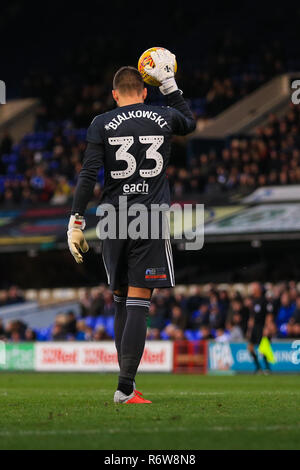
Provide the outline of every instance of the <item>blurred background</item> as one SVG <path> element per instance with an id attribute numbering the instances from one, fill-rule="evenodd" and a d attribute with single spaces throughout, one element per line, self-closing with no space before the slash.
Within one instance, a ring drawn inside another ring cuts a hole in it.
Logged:
<path id="1" fill-rule="evenodd" d="M 93 199 L 88 206 L 86 234 L 91 248 L 82 265 L 76 265 L 67 248 L 66 231 L 72 199 L 85 148 L 86 130 L 94 116 L 114 108 L 111 92 L 113 74 L 122 65 L 137 65 L 138 58 L 145 49 L 156 45 L 166 47 L 176 54 L 178 63 L 177 81 L 197 120 L 197 131 L 186 138 L 174 138 L 168 175 L 173 202 L 205 204 L 205 243 L 202 250 L 188 252 L 174 239 L 173 246 L 177 287 L 170 291 L 157 290 L 153 298 L 148 324 L 148 340 L 214 340 L 218 342 L 245 341 L 249 338 L 254 305 L 255 282 L 259 282 L 260 295 L 273 319 L 270 334 L 274 340 L 294 340 L 300 337 L 300 107 L 292 102 L 292 83 L 300 78 L 299 5 L 290 2 L 285 5 L 266 5 L 255 0 L 246 5 L 241 2 L 201 2 L 201 6 L 175 1 L 161 5 L 140 3 L 129 5 L 117 0 L 111 6 L 103 2 L 89 2 L 79 5 L 54 1 L 42 5 L 13 0 L 3 3 L 0 20 L 1 64 L 0 79 L 6 81 L 7 103 L 0 107 L 0 338 L 10 343 L 41 341 L 96 341 L 113 339 L 113 320 L 114 308 L 101 259 L 101 248 L 95 232 L 97 203 L 101 195 L 104 173 L 100 171 Z M 162 105 L 166 102 L 156 88 L 150 88 L 147 102 Z"/>

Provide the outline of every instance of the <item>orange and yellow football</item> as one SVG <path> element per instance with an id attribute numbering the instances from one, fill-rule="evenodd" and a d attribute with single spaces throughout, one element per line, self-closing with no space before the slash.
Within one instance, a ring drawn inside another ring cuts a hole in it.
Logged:
<path id="1" fill-rule="evenodd" d="M 138 63 L 138 69 L 141 74 L 144 81 L 148 84 L 154 86 L 159 86 L 162 84 L 149 75 L 147 73 L 144 68 L 146 66 L 154 67 L 154 63 L 150 53 L 159 49 L 165 49 L 161 47 L 153 47 L 148 49 L 140 56 Z M 177 71 L 177 63 L 175 59 L 175 74 Z"/>

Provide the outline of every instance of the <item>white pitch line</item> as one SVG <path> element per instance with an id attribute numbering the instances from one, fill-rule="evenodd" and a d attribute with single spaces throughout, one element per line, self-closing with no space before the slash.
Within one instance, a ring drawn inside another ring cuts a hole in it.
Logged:
<path id="1" fill-rule="evenodd" d="M 261 431 L 285 431 L 300 430 L 300 423 L 295 425 L 278 425 L 256 426 L 247 426 L 243 427 L 237 426 L 216 426 L 195 428 L 187 427 L 182 427 L 163 429 L 157 427 L 149 429 L 150 428 L 138 428 L 134 430 L 130 430 L 131 434 L 149 433 L 158 432 L 167 433 L 172 433 L 192 431 L 196 433 L 200 431 L 211 432 L 232 432 L 236 431 L 241 432 L 250 431 L 254 432 Z M 110 434 L 119 434 L 128 433 L 128 429 L 114 428 L 116 429 L 102 430 L 98 429 L 90 430 L 29 430 L 7 431 L 0 431 L 0 436 L 3 437 L 28 436 L 40 436 L 73 435 L 82 435 L 103 434 L 108 432 Z"/>
<path id="2" fill-rule="evenodd" d="M 182 391 L 168 390 L 164 392 L 149 392 L 145 391 L 145 395 L 154 397 L 157 396 L 166 396 L 167 394 L 181 396 L 210 396 L 233 395 L 252 395 L 256 394 L 263 395 L 300 395 L 300 390 L 291 391 L 283 390 L 264 391 L 260 390 L 247 391 L 245 390 L 241 391 L 235 390 L 237 391 Z M 81 392 L 77 391 L 76 393 L 79 395 L 83 395 L 87 396 L 91 395 L 95 396 L 96 393 L 103 394 L 113 394 L 112 389 L 99 389 L 91 392 L 87 392 L 85 391 Z M 7 396 L 10 394 L 6 392 L 0 392 L 0 396 Z M 59 393 L 58 396 L 67 396 L 67 394 L 63 394 Z"/>
<path id="3" fill-rule="evenodd" d="M 250 395 L 254 394 L 269 395 L 288 394 L 286 395 L 300 394 L 300 390 L 294 391 L 293 392 L 289 391 L 232 391 L 215 391 L 217 392 L 211 391 L 206 392 L 198 391 L 190 391 L 192 392 L 184 391 L 174 391 L 170 391 L 162 392 L 147 392 L 146 394 L 150 396 L 161 395 L 167 396 L 165 394 L 179 395 L 183 396 L 187 395 L 187 396 L 191 395 L 198 396 L 196 395 L 203 396 L 208 396 L 229 395 L 236 394 L 240 395 L 241 394 Z"/>

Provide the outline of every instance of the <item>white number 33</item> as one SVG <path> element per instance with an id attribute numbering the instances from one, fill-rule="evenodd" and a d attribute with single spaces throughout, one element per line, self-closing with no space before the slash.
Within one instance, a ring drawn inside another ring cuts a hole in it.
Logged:
<path id="1" fill-rule="evenodd" d="M 134 139 L 131 135 L 127 137 L 110 137 L 108 140 L 111 145 L 119 145 L 120 147 L 116 152 L 116 160 L 122 160 L 127 162 L 127 167 L 125 170 L 111 171 L 111 177 L 115 179 L 120 179 L 130 177 L 136 170 L 136 161 L 133 155 L 128 152 L 128 149 L 134 144 Z M 156 163 L 155 167 L 151 169 L 139 169 L 140 176 L 146 178 L 155 177 L 162 171 L 163 165 L 163 156 L 157 151 L 164 141 L 164 136 L 140 136 L 139 141 L 144 144 L 151 144 L 149 148 L 146 151 L 146 159 L 153 159 Z"/>

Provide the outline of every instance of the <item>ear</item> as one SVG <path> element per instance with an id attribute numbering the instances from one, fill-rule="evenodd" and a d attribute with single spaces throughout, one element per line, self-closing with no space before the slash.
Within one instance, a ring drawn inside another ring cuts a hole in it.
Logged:
<path id="1" fill-rule="evenodd" d="M 112 95 L 115 101 L 118 103 L 119 99 L 118 91 L 113 89 L 112 91 Z"/>
<path id="2" fill-rule="evenodd" d="M 146 86 L 143 90 L 143 100 L 145 100 L 147 96 L 147 90 Z"/>

